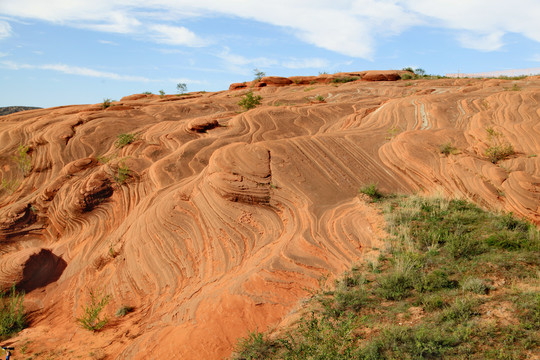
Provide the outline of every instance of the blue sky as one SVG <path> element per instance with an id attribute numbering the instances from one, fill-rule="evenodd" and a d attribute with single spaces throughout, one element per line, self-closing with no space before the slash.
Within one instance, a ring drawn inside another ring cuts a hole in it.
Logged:
<path id="1" fill-rule="evenodd" d="M 421 67 L 431 74 L 495 71 L 510 69 L 540 68 L 540 0 L 283 0 L 46 0 L 0 0 L 0 106 L 21 105 L 47 107 L 72 104 L 99 103 L 105 98 L 119 99 L 123 96 L 145 91 L 175 93 L 177 82 L 187 83 L 188 91 L 215 91 L 227 89 L 230 83 L 251 80 L 255 68 L 275 76 L 316 75 L 320 72 L 356 71 L 374 69 L 400 69 L 404 67 Z"/>

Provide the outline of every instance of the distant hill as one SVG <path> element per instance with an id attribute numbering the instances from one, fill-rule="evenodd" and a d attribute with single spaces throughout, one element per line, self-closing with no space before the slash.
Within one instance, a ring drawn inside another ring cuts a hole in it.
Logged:
<path id="1" fill-rule="evenodd" d="M 17 106 L 10 106 L 8 107 L 0 107 L 0 116 L 6 115 L 22 111 L 28 110 L 41 109 L 40 107 Z"/>

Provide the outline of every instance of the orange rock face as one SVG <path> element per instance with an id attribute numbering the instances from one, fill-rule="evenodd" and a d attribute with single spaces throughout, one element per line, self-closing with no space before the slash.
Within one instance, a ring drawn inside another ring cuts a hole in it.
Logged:
<path id="1" fill-rule="evenodd" d="M 228 91 L 161 98 L 157 96 L 127 96 L 105 111 L 98 105 L 71 106 L 29 111 L 0 117 L 0 243 L 0 286 L 4 289 L 14 284 L 27 291 L 25 305 L 29 312 L 29 327 L 9 341 L 18 349 L 26 343 L 26 353 L 47 358 L 61 351 L 64 358 L 87 358 L 89 354 L 108 359 L 221 359 L 229 356 L 238 338 L 250 331 L 272 329 L 287 320 L 323 275 L 336 276 L 367 257 L 384 235 L 382 215 L 358 196 L 358 188 L 373 182 L 386 193 L 435 193 L 472 200 L 485 208 L 510 211 L 540 224 L 540 112 L 540 79 L 526 79 L 518 81 L 457 79 L 329 84 L 330 74 L 318 77 L 289 79 L 290 85 L 255 88 L 263 103 L 250 111 L 240 113 L 237 92 Z M 106 311 L 111 321 L 101 332 L 92 333 L 79 327 L 76 321 L 88 303 L 91 289 L 111 295 Z M 497 146 L 512 146 L 514 153 L 494 163 L 485 152 Z M 117 145 L 118 134 L 135 134 L 129 145 Z M 123 317 L 114 317 L 115 311 L 126 304 L 135 310 Z M 20 145 L 28 146 L 27 153 L 16 152 Z M 321 95 L 326 102 L 312 101 Z M 510 91 L 515 82 L 520 91 Z"/>

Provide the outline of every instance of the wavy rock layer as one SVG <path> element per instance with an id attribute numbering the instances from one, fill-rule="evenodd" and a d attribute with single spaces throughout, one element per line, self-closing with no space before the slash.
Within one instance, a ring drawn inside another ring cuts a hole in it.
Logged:
<path id="1" fill-rule="evenodd" d="M 322 275 L 335 276 L 367 256 L 382 235 L 382 217 L 357 195 L 359 187 L 374 182 L 384 192 L 426 192 L 467 198 L 489 209 L 506 210 L 540 223 L 540 80 L 528 79 L 515 82 L 520 91 L 509 91 L 514 82 L 497 80 L 432 80 L 335 83 L 302 79 L 265 78 L 267 82 L 279 85 L 253 88 L 263 98 L 261 106 L 247 112 L 239 112 L 238 100 L 245 90 L 160 97 L 140 94 L 126 97 L 106 110 L 96 105 L 71 106 L 31 111 L 0 117 L 0 243 L 0 286 L 5 289 L 14 284 L 27 291 L 27 308 L 32 311 L 30 327 L 12 340 L 17 347 L 28 341 L 27 351 L 47 356 L 61 352 L 71 358 L 93 354 L 113 359 L 173 358 L 194 359 L 220 359 L 229 355 L 238 337 L 256 329 L 260 331 L 276 326 L 290 315 Z M 77 327 L 76 320 L 88 302 L 90 289 L 112 295 L 106 311 L 111 315 L 124 304 L 136 310 L 123 318 L 114 318 L 106 329 L 95 335 Z M 488 148 L 512 145 L 515 153 L 495 163 L 484 154 Z M 132 142 L 122 147 L 117 143 L 118 134 L 136 134 Z M 440 152 L 445 143 L 450 151 Z M 20 145 L 28 147 L 21 155 Z"/>

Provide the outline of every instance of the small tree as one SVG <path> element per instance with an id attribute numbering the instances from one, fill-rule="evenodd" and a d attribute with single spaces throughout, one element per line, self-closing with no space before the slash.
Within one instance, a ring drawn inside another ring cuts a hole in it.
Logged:
<path id="1" fill-rule="evenodd" d="M 260 80 L 266 75 L 265 72 L 261 71 L 257 68 L 253 70 L 253 72 L 255 76 L 254 80 L 258 81 Z"/>
<path id="2" fill-rule="evenodd" d="M 176 87 L 179 94 L 182 94 L 186 92 L 187 90 L 187 85 L 184 83 L 178 83 Z"/>
<path id="3" fill-rule="evenodd" d="M 416 75 L 421 76 L 421 77 L 425 75 L 425 70 L 421 68 L 418 68 L 414 70 L 414 72 Z"/>

